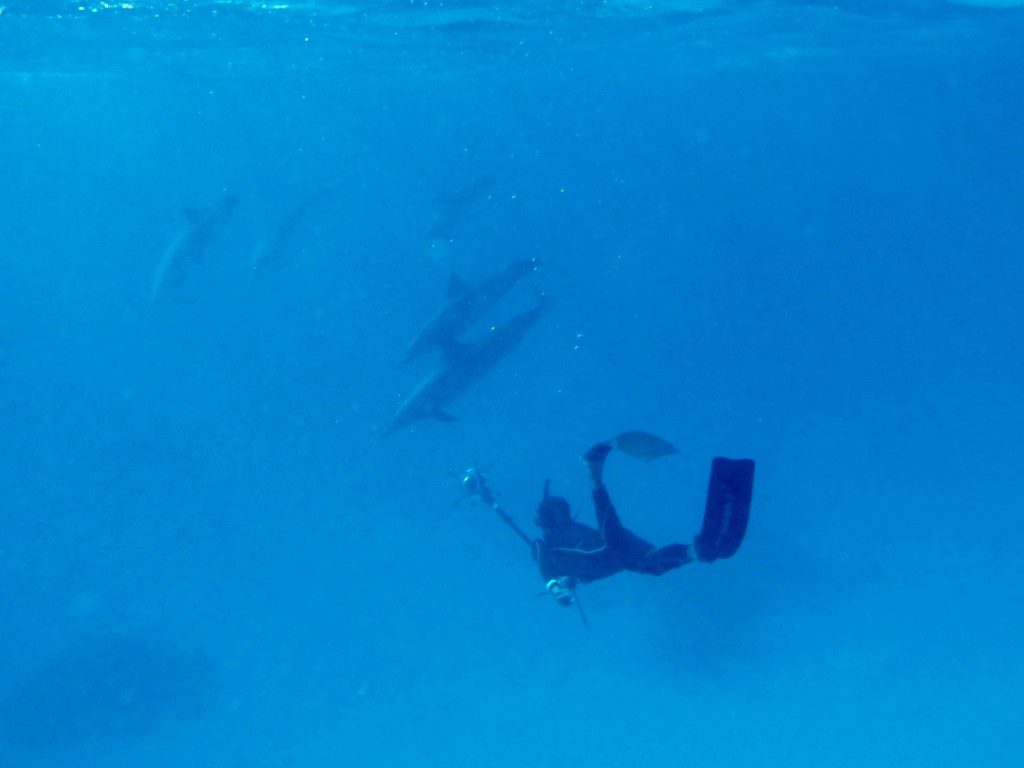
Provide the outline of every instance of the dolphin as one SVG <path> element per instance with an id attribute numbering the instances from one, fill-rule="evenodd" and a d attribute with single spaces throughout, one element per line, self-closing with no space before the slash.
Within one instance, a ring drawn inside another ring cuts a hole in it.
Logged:
<path id="1" fill-rule="evenodd" d="M 175 289 L 179 291 L 185 280 L 189 262 L 201 262 L 204 258 L 212 240 L 231 216 L 238 202 L 238 194 L 226 194 L 219 203 L 208 209 L 186 209 L 185 213 L 187 221 L 177 233 L 165 250 L 154 274 L 151 291 L 151 298 L 154 303 L 161 298 L 165 284 L 172 283 Z"/>
<path id="2" fill-rule="evenodd" d="M 285 267 L 295 247 L 294 242 L 301 227 L 314 207 L 322 201 L 329 198 L 336 190 L 331 186 L 325 186 L 317 189 L 299 200 L 284 216 L 271 236 L 263 239 L 257 244 L 250 261 L 250 276 L 255 277 L 260 273 Z"/>
<path id="3" fill-rule="evenodd" d="M 456 417 L 447 412 L 446 408 L 484 376 L 516 348 L 540 316 L 543 309 L 543 301 L 539 299 L 536 306 L 513 317 L 504 324 L 491 329 L 479 339 L 464 343 L 451 338 L 444 346 L 441 365 L 423 381 L 409 396 L 401 407 L 384 434 L 386 436 L 417 421 L 430 418 L 445 422 L 456 421 Z"/>
<path id="4" fill-rule="evenodd" d="M 450 248 L 455 241 L 457 233 L 470 217 L 471 209 L 484 199 L 490 199 L 497 181 L 491 176 L 484 175 L 477 178 L 469 185 L 442 196 L 439 201 L 439 207 L 430 221 L 426 231 L 426 254 L 431 260 L 440 261 L 448 259 L 450 252 Z"/>
<path id="5" fill-rule="evenodd" d="M 538 266 L 537 259 L 523 259 L 512 262 L 500 273 L 474 284 L 462 280 L 454 272 L 450 275 L 445 304 L 427 323 L 407 348 L 403 365 L 436 347 L 441 348 L 456 338 L 488 309 L 506 294 L 525 276 Z"/>

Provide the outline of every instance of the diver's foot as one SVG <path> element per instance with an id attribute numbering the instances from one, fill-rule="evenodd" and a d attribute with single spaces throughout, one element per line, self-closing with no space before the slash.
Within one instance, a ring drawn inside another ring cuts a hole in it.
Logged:
<path id="1" fill-rule="evenodd" d="M 612 445 L 607 442 L 601 442 L 594 445 L 587 451 L 581 457 L 586 464 L 594 487 L 596 488 L 601 487 L 603 466 L 608 454 L 612 449 Z"/>
<path id="2" fill-rule="evenodd" d="M 588 465 L 595 464 L 603 464 L 608 454 L 612 449 L 612 444 L 609 442 L 599 442 L 586 451 L 581 457 Z"/>

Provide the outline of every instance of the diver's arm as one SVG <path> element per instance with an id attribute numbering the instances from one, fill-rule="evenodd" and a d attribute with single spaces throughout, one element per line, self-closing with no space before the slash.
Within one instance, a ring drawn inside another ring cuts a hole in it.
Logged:
<path id="1" fill-rule="evenodd" d="M 542 579 L 546 582 L 562 575 L 556 572 L 550 549 L 542 539 L 537 539 L 532 544 L 533 556 L 538 565 Z"/>
<path id="2" fill-rule="evenodd" d="M 494 510 L 497 515 L 529 546 L 533 548 L 535 543 L 518 525 L 505 510 L 500 507 L 489 488 L 483 486 L 476 492 L 480 499 Z"/>
<path id="3" fill-rule="evenodd" d="M 539 539 L 534 542 L 533 547 L 534 558 L 538 563 L 542 579 L 545 584 L 545 588 L 560 605 L 567 606 L 573 605 L 576 601 L 575 593 L 576 579 L 559 572 L 551 555 L 551 551 L 544 540 Z"/>

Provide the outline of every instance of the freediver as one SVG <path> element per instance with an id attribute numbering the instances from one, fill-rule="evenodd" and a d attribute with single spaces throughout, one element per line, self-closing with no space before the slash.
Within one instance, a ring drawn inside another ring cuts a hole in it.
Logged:
<path id="1" fill-rule="evenodd" d="M 671 570 L 696 561 L 706 563 L 730 557 L 738 550 L 746 531 L 753 488 L 754 462 L 748 459 L 715 458 L 712 463 L 702 529 L 689 544 L 674 543 L 659 548 L 624 527 L 603 483 L 604 462 L 615 446 L 632 455 L 649 460 L 675 451 L 674 447 L 653 435 L 636 431 L 626 433 L 611 441 L 596 443 L 582 457 L 590 478 L 597 523 L 597 529 L 573 520 L 567 500 L 550 494 L 550 481 L 545 481 L 543 498 L 538 506 L 534 522 L 542 531 L 541 539 L 533 539 L 498 505 L 484 475 L 474 467 L 461 475 L 462 489 L 467 496 L 478 496 L 496 512 L 531 549 L 548 592 L 563 606 L 577 605 L 576 586 L 608 577 L 623 571 L 659 576 Z"/>

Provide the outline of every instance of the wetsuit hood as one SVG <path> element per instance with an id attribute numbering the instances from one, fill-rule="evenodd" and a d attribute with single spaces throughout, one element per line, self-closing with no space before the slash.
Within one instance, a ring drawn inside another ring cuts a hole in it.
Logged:
<path id="1" fill-rule="evenodd" d="M 571 521 L 570 506 L 565 498 L 549 495 L 550 481 L 546 479 L 544 487 L 544 494 L 536 513 L 535 522 L 541 529 L 550 529 L 557 528 Z"/>

